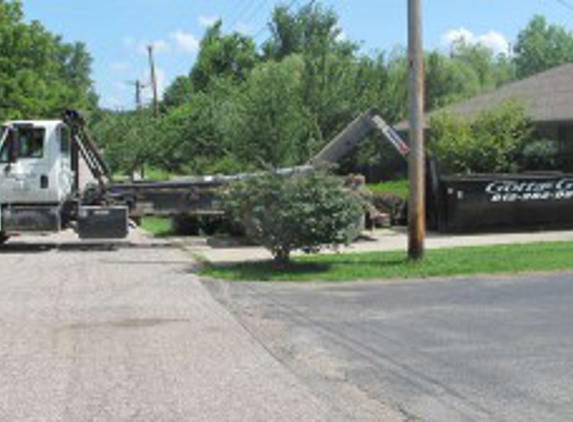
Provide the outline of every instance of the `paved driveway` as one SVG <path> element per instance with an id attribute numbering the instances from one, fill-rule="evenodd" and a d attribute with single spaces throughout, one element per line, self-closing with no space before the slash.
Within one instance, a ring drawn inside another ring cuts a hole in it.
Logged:
<path id="1" fill-rule="evenodd" d="M 289 284 L 239 283 L 230 285 L 217 282 L 205 282 L 217 295 L 261 340 L 295 372 L 326 394 L 342 382 L 353 386 L 362 394 L 375 400 L 392 400 L 413 418 L 431 421 L 573 421 L 573 274 L 466 279 L 443 281 L 373 282 L 349 284 Z"/>
<path id="2" fill-rule="evenodd" d="M 354 407 L 339 409 L 327 398 L 320 396 L 289 371 L 245 330 L 209 293 L 190 271 L 191 260 L 188 254 L 160 242 L 152 241 L 137 235 L 128 242 L 115 245 L 99 244 L 88 245 L 66 239 L 65 235 L 10 243 L 0 251 L 0 421 L 14 422 L 155 421 L 322 421 L 371 420 L 399 420 L 400 415 L 380 406 L 363 406 L 361 400 L 353 401 Z"/>

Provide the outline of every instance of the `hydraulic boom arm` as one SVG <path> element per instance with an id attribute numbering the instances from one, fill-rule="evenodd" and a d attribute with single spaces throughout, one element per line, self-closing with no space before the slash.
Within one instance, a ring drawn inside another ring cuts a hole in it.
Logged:
<path id="1" fill-rule="evenodd" d="M 373 131 L 379 131 L 396 149 L 404 158 L 409 152 L 409 147 L 400 137 L 390 125 L 388 125 L 375 109 L 371 109 L 357 118 L 329 143 L 316 155 L 309 161 L 309 165 L 316 165 L 322 163 L 336 163 L 345 155 L 367 138 Z"/>
<path id="2" fill-rule="evenodd" d="M 70 127 L 74 144 L 77 146 L 82 157 L 86 163 L 92 175 L 97 181 L 101 189 L 104 190 L 110 177 L 110 170 L 100 154 L 98 149 L 85 130 L 85 121 L 79 112 L 72 110 L 65 110 L 63 114 L 63 121 Z"/>

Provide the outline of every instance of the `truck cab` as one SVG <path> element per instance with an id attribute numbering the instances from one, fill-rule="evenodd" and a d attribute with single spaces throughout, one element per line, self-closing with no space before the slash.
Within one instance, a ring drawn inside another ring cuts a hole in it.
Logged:
<path id="1" fill-rule="evenodd" d="M 0 146 L 0 202 L 2 206 L 32 204 L 59 204 L 69 198 L 74 189 L 75 173 L 72 168 L 71 135 L 69 127 L 61 121 L 33 122 L 18 121 L 9 123 L 1 128 L 2 142 Z"/>
<path id="2" fill-rule="evenodd" d="M 71 130 L 63 121 L 11 121 L 2 126 L 0 133 L 0 232 L 3 238 L 10 235 L 31 232 L 41 233 L 58 231 L 64 228 L 67 222 L 63 212 L 71 200 L 75 190 L 77 168 L 73 168 Z"/>

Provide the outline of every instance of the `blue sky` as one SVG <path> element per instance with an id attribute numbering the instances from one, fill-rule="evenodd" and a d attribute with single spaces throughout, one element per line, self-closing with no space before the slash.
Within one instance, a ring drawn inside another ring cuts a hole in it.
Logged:
<path id="1" fill-rule="evenodd" d="M 128 82 L 149 79 L 145 44 L 154 43 L 156 47 L 156 58 L 162 90 L 175 76 L 188 73 L 195 59 L 199 42 L 207 26 L 216 18 L 222 18 L 226 28 L 257 36 L 256 40 L 261 43 L 268 35 L 265 26 L 272 8 L 282 1 L 270 0 L 23 0 L 27 19 L 38 19 L 50 30 L 63 36 L 66 41 L 81 41 L 86 43 L 94 59 L 93 76 L 102 105 L 117 109 L 133 107 L 134 93 Z M 500 51 L 506 51 L 508 43 L 513 43 L 519 30 L 524 27 L 534 14 L 544 14 L 550 22 L 573 28 L 573 7 L 568 9 L 564 3 L 573 5 L 573 0 L 422 0 L 424 11 L 424 36 L 426 49 L 447 48 L 447 40 L 461 36 L 473 42 L 483 42 Z M 406 43 L 407 0 L 322 0 L 326 4 L 332 6 L 339 15 L 344 35 L 349 39 L 362 42 L 364 52 L 387 50 Z"/>

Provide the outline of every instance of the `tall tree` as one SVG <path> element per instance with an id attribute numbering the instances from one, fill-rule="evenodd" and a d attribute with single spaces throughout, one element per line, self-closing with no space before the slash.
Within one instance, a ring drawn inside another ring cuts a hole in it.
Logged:
<path id="1" fill-rule="evenodd" d="M 193 86 L 190 78 L 186 76 L 178 76 L 167 88 L 163 96 L 163 106 L 169 108 L 173 107 L 177 107 L 189 102 L 191 99 L 193 88 Z"/>
<path id="2" fill-rule="evenodd" d="M 222 21 L 219 21 L 209 28 L 201 42 L 201 48 L 196 63 L 193 68 L 190 75 L 194 90 L 199 91 L 205 91 L 208 87 L 211 81 L 218 78 L 229 78 L 237 82 L 245 80 L 248 74 L 257 62 L 257 56 L 255 43 L 249 37 L 236 33 L 225 35 L 222 32 Z"/>
<path id="3" fill-rule="evenodd" d="M 489 75 L 480 74 L 479 70 L 470 62 L 456 58 L 451 58 L 435 51 L 426 55 L 426 105 L 429 110 L 436 109 L 457 101 L 470 97 L 479 91 L 482 86 L 482 78 L 489 78 Z M 485 69 L 483 73 L 490 71 L 486 64 Z"/>
<path id="4" fill-rule="evenodd" d="M 302 74 L 304 67 L 303 61 L 298 55 L 293 55 L 281 62 L 272 61 L 259 65 L 252 73 L 239 100 L 238 119 L 235 126 L 233 148 L 236 156 L 244 163 L 252 162 L 258 167 L 270 166 L 274 167 L 294 165 L 306 162 L 310 157 L 308 142 L 310 129 L 308 114 L 302 102 Z"/>
<path id="5" fill-rule="evenodd" d="M 93 109 L 97 101 L 93 92 L 90 77 L 91 59 L 83 44 L 66 44 L 58 37 L 50 33 L 37 21 L 25 23 L 21 0 L 0 1 L 0 76 L 0 119 L 21 118 L 41 118 L 56 117 L 63 108 L 69 107 Z"/>
<path id="6" fill-rule="evenodd" d="M 461 40 L 453 44 L 450 58 L 467 65 L 472 68 L 479 80 L 480 89 L 489 89 L 494 88 L 508 81 L 510 77 L 510 70 L 507 65 L 507 56 L 504 54 L 494 54 L 493 50 L 486 46 L 480 43 L 470 44 Z"/>
<path id="7" fill-rule="evenodd" d="M 538 73 L 561 64 L 567 63 L 573 61 L 573 33 L 558 25 L 550 25 L 543 16 L 536 15 L 530 22 L 525 29 L 519 33 L 517 42 L 515 48 L 515 61 L 517 77 L 522 78 Z"/>
<path id="8" fill-rule="evenodd" d="M 310 2 L 298 10 L 292 11 L 286 6 L 277 6 L 273 12 L 270 26 L 272 38 L 263 45 L 264 57 L 279 60 L 292 54 L 308 53 L 319 50 L 324 51 L 335 47 L 346 48 L 354 48 L 352 44 L 343 40 L 342 31 L 339 25 L 339 18 L 333 9 L 324 7 L 320 2 Z"/>

